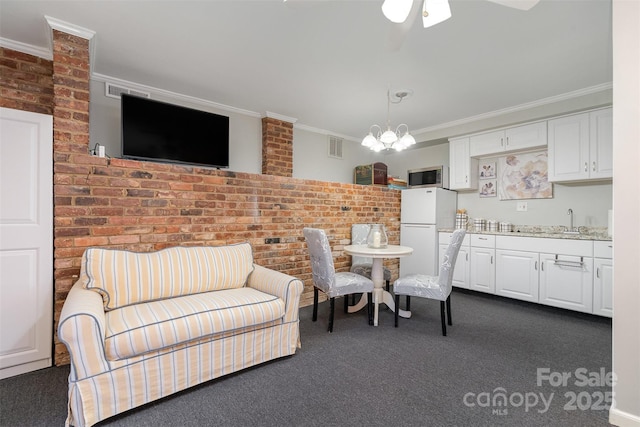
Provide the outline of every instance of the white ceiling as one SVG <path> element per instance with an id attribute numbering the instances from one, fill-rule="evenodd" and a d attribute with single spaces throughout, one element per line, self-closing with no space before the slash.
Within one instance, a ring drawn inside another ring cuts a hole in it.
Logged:
<path id="1" fill-rule="evenodd" d="M 295 0 L 229 1 L 10 1 L 0 0 L 0 42 L 20 42 L 34 48 L 50 49 L 51 32 L 44 15 L 94 31 L 93 73 L 182 94 L 264 115 L 266 111 L 297 119 L 297 123 L 359 141 L 374 122 L 383 126 L 387 115 L 386 90 L 410 89 L 414 95 L 391 107 L 391 126 L 404 122 L 414 131 L 610 83 L 612 79 L 611 0 L 543 0 L 527 13 L 483 0 L 450 0 L 452 18 L 426 30 L 417 19 L 398 49 L 390 44 L 400 27 L 387 21 L 381 13 L 382 0 L 362 1 Z"/>

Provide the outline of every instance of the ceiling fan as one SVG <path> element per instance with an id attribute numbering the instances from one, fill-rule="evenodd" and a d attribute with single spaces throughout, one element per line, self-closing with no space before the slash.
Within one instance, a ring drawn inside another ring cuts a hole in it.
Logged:
<path id="1" fill-rule="evenodd" d="M 448 0 L 424 0 L 422 9 L 423 25 L 426 28 L 442 22 L 451 17 L 451 13 Z M 385 0 L 382 6 L 383 15 L 393 23 L 404 23 L 409 16 L 414 5 L 414 0 Z M 495 3 L 522 10 L 529 10 L 537 4 L 540 0 L 487 0 Z"/>
<path id="2" fill-rule="evenodd" d="M 421 1 L 415 0 L 384 0 L 382 7 L 382 12 L 387 19 L 396 25 L 392 28 L 387 47 L 391 50 L 397 50 L 404 40 L 418 14 Z M 421 12 L 423 23 L 423 27 L 427 28 L 447 20 L 451 17 L 451 11 L 448 0 L 423 0 Z M 525 11 L 534 7 L 540 0 L 486 0 L 494 3 Z"/>

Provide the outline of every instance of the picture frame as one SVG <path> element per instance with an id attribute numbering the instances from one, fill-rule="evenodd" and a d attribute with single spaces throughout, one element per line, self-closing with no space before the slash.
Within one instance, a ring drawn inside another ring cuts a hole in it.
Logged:
<path id="1" fill-rule="evenodd" d="M 479 169 L 479 179 L 495 179 L 497 175 L 496 170 L 496 161 L 490 162 L 480 162 L 478 167 Z"/>
<path id="2" fill-rule="evenodd" d="M 486 179 L 479 182 L 479 198 L 497 197 L 497 179 Z"/>

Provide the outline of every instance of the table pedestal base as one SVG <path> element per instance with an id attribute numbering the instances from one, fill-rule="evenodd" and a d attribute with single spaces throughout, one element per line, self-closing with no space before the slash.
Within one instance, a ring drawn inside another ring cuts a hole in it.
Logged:
<path id="1" fill-rule="evenodd" d="M 387 291 L 381 288 L 375 288 L 373 293 L 374 315 L 374 326 L 378 326 L 378 320 L 379 304 L 386 304 L 391 310 L 395 312 L 395 304 L 393 296 Z M 354 305 L 348 307 L 348 312 L 352 313 L 356 312 L 367 306 L 368 298 L 367 293 L 364 293 L 358 302 Z M 400 309 L 398 313 L 400 317 L 407 318 L 411 318 L 411 313 L 412 312 Z M 345 296 L 346 299 L 349 296 Z"/>

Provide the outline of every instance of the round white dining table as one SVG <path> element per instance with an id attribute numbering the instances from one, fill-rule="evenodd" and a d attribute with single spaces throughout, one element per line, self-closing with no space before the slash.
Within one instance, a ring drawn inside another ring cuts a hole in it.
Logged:
<path id="1" fill-rule="evenodd" d="M 344 251 L 350 255 L 372 258 L 372 268 L 371 279 L 374 284 L 373 300 L 374 308 L 374 326 L 378 326 L 378 320 L 379 304 L 384 303 L 393 311 L 396 309 L 393 296 L 389 292 L 384 289 L 383 266 L 383 259 L 388 258 L 397 258 L 407 256 L 412 254 L 413 248 L 405 246 L 395 245 L 388 245 L 383 248 L 372 248 L 365 244 L 363 245 L 349 245 L 344 247 Z M 350 306 L 348 312 L 356 312 L 363 308 L 367 303 L 367 294 L 365 293 L 357 304 Z M 399 310 L 398 315 L 405 318 L 411 318 L 411 311 Z"/>

